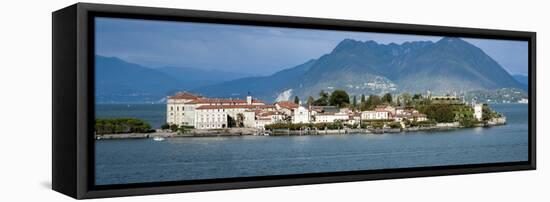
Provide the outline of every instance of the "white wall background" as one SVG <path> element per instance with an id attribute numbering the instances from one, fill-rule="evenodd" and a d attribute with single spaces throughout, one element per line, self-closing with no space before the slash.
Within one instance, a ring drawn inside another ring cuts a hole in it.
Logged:
<path id="1" fill-rule="evenodd" d="M 538 171 L 533 171 L 392 180 L 254 189 L 117 198 L 105 200 L 112 201 L 271 201 L 420 201 L 524 201 L 532 199 L 539 201 L 550 199 L 549 189 L 550 185 L 549 157 L 550 147 L 546 136 L 550 129 L 544 127 L 550 109 L 547 104 L 550 96 L 546 87 L 550 87 L 550 70 L 546 68 L 550 63 L 550 27 L 547 20 L 550 16 L 546 2 L 533 0 L 513 1 L 504 0 L 496 1 L 461 0 L 452 1 L 424 0 L 409 1 L 405 0 L 352 1 L 348 0 L 328 1 L 268 0 L 264 1 L 252 0 L 215 1 L 211 0 L 181 0 L 125 1 L 93 1 L 89 2 L 224 11 L 361 20 L 500 29 L 536 31 L 538 35 L 538 123 Z M 44 1 L 2 1 L 0 15 L 0 133 L 0 201 L 67 201 L 71 199 L 50 190 L 51 182 L 51 12 L 74 3 L 68 0 Z"/>

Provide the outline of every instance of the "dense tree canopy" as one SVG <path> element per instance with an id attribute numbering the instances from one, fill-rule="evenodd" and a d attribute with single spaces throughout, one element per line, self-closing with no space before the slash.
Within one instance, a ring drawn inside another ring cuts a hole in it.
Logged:
<path id="1" fill-rule="evenodd" d="M 315 100 L 313 104 L 313 105 L 318 106 L 325 106 L 329 105 L 329 95 L 330 97 L 329 93 L 325 92 L 326 91 L 321 91 L 319 94 L 319 99 Z"/>
<path id="2" fill-rule="evenodd" d="M 443 123 L 454 122 L 455 120 L 455 114 L 452 105 L 444 104 L 432 104 L 424 107 L 418 110 L 420 110 L 424 113 L 431 119 L 435 120 L 436 122 Z"/>
<path id="3" fill-rule="evenodd" d="M 364 105 L 362 102 L 361 109 L 362 111 L 366 110 L 370 110 L 374 108 L 377 104 L 378 105 L 382 104 L 382 102 L 379 96 L 375 95 L 370 95 L 366 101 L 365 100 Z"/>
<path id="4" fill-rule="evenodd" d="M 95 131 L 97 135 L 106 134 L 132 133 L 145 133 L 152 132 L 151 126 L 143 120 L 132 118 L 116 118 L 112 119 L 95 119 Z"/>
<path id="5" fill-rule="evenodd" d="M 391 104 L 392 102 L 392 95 L 390 93 L 386 93 L 386 95 L 385 93 L 381 99 L 382 102 L 384 103 Z"/>
<path id="6" fill-rule="evenodd" d="M 307 100 L 307 105 L 313 105 L 315 101 L 313 97 L 311 96 L 309 96 Z"/>
<path id="7" fill-rule="evenodd" d="M 400 95 L 399 98 L 402 103 L 401 104 L 408 107 L 412 105 L 412 98 L 410 94 L 408 93 L 404 93 Z"/>
<path id="8" fill-rule="evenodd" d="M 329 101 L 330 105 L 335 106 L 342 107 L 340 106 L 345 106 L 350 104 L 350 101 L 349 96 L 346 91 L 342 90 L 336 90 L 331 93 Z"/>

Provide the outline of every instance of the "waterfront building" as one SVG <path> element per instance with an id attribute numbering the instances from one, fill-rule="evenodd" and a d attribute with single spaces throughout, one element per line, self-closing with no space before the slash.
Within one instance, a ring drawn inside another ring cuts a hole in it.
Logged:
<path id="1" fill-rule="evenodd" d="M 482 119 L 483 111 L 483 104 L 478 103 L 474 103 L 476 104 L 473 104 L 474 113 L 474 117 L 479 121 L 483 120 Z"/>
<path id="2" fill-rule="evenodd" d="M 250 110 L 244 112 L 244 127 L 249 128 L 265 129 L 265 125 L 283 122 L 284 120 L 284 116 L 281 112 L 270 110 L 271 111 L 259 110 Z"/>
<path id="3" fill-rule="evenodd" d="M 167 114 L 166 112 L 167 118 L 167 123 L 171 124 L 184 125 L 192 124 L 193 118 L 194 120 L 194 115 L 190 115 L 189 113 L 192 113 L 193 109 L 189 109 L 187 103 L 195 100 L 201 97 L 185 92 L 180 92 L 173 96 L 168 96 L 167 99 Z"/>
<path id="4" fill-rule="evenodd" d="M 172 124 L 190 126 L 200 126 L 204 128 L 220 128 L 227 127 L 228 122 L 223 122 L 213 121 L 212 117 L 223 116 L 217 111 L 213 111 L 213 109 L 203 106 L 241 106 L 243 107 L 231 108 L 230 112 L 235 111 L 242 111 L 251 107 L 249 106 L 262 106 L 266 104 L 262 101 L 253 99 L 251 96 L 247 96 L 246 100 L 236 99 L 229 99 L 207 98 L 201 96 L 197 96 L 186 92 L 181 92 L 173 96 L 169 96 L 167 100 L 167 116 L 166 121 L 168 124 Z M 196 122 L 197 120 L 202 120 L 199 125 Z M 223 113 L 225 109 L 221 109 Z M 205 120 L 210 120 L 206 122 Z M 213 107 L 217 109 L 219 108 Z"/>
<path id="5" fill-rule="evenodd" d="M 396 114 L 396 108 L 390 105 L 379 105 L 377 106 L 376 106 L 374 110 L 377 111 L 386 111 L 389 113 L 391 114 L 388 114 L 392 116 Z"/>
<path id="6" fill-rule="evenodd" d="M 319 113 L 315 114 L 315 123 L 330 123 L 338 121 L 348 121 L 350 117 L 348 113 L 342 112 L 326 112 L 322 113 Z"/>
<path id="7" fill-rule="evenodd" d="M 361 119 L 364 120 L 385 120 L 390 119 L 390 112 L 382 109 L 374 109 L 376 110 L 368 111 L 362 111 L 361 114 Z"/>
<path id="8" fill-rule="evenodd" d="M 298 108 L 299 106 L 299 105 L 293 102 L 289 101 L 281 101 L 275 103 L 275 106 L 277 110 L 284 113 L 284 114 L 288 116 L 292 116 L 294 110 Z"/>
<path id="9" fill-rule="evenodd" d="M 309 109 L 302 106 L 300 106 L 294 110 L 292 114 L 292 123 L 310 123 L 311 121 L 312 112 Z"/>
<path id="10" fill-rule="evenodd" d="M 194 127 L 198 129 L 218 129 L 232 127 L 237 127 L 241 125 L 244 127 L 249 126 L 255 126 L 249 123 L 255 119 L 255 115 L 254 110 L 263 111 L 275 111 L 275 107 L 272 105 L 204 105 L 196 108 L 195 122 Z"/>
<path id="11" fill-rule="evenodd" d="M 355 124 L 359 124 L 361 121 L 361 112 L 353 112 L 353 111 L 349 113 L 349 120 L 348 118 L 347 123 L 352 125 Z"/>
<path id="12" fill-rule="evenodd" d="M 405 107 L 401 106 L 397 106 L 396 108 L 395 106 L 395 115 L 399 115 L 404 113 L 405 111 Z"/>
<path id="13" fill-rule="evenodd" d="M 399 114 L 394 117 L 393 120 L 397 122 L 402 122 L 406 120 L 413 121 L 426 121 L 428 120 L 426 115 L 421 113 L 402 113 L 404 114 Z"/>
<path id="14" fill-rule="evenodd" d="M 194 127 L 198 129 L 215 129 L 224 128 L 228 127 L 228 113 L 229 111 L 225 108 L 221 108 L 221 106 L 201 106 L 196 108 Z"/>

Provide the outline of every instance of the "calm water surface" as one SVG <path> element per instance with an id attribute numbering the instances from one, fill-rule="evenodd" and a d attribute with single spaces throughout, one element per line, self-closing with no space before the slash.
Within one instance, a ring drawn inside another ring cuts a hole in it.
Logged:
<path id="1" fill-rule="evenodd" d="M 96 141 L 96 185 L 115 184 L 221 178 L 325 172 L 379 169 L 467 164 L 524 161 L 528 160 L 527 105 L 512 104 L 491 106 L 497 111 L 504 113 L 508 119 L 508 125 L 489 128 L 478 128 L 433 132 L 422 132 L 374 135 L 355 134 L 347 135 L 307 136 L 261 137 L 250 136 L 244 137 L 178 138 L 168 139 L 162 142 L 156 142 L 150 139 L 128 140 L 104 140 Z"/>

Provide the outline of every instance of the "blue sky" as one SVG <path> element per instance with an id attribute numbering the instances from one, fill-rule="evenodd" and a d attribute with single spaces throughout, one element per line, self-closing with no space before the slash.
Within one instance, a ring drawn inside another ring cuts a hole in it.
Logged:
<path id="1" fill-rule="evenodd" d="M 150 67 L 161 67 L 165 66 L 188 67 L 235 72 L 243 72 L 249 75 L 268 75 L 280 70 L 295 66 L 328 53 L 341 41 L 347 38 L 364 41 L 371 40 L 384 44 L 393 43 L 400 44 L 407 41 L 437 41 L 442 37 L 429 36 L 337 31 L 285 28 L 274 27 L 244 26 L 198 23 L 189 23 L 162 21 L 104 18 L 96 18 L 96 54 L 117 57 L 129 62 L 135 63 Z M 483 50 L 505 68 L 510 74 L 522 74 L 527 75 L 528 58 L 527 54 L 528 46 L 527 42 L 465 38 L 465 40 L 477 46 Z"/>

